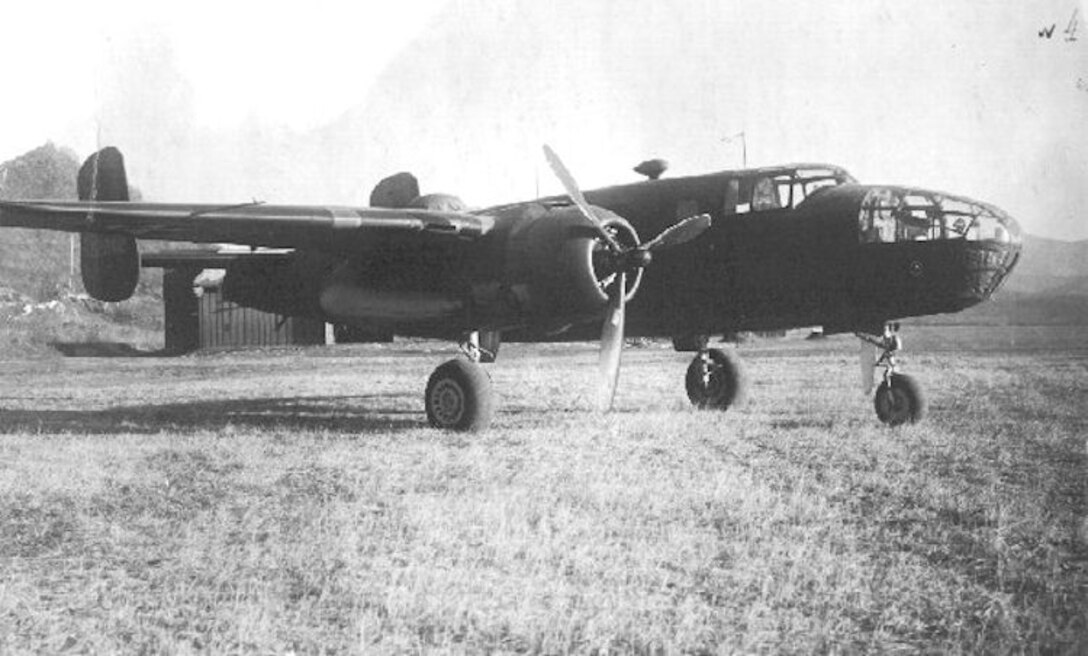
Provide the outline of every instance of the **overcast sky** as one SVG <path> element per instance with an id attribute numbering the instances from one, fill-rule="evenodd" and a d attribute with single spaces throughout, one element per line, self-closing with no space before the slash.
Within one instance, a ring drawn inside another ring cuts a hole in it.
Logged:
<path id="1" fill-rule="evenodd" d="M 400 0 L 364 10 L 364 3 L 291 3 L 178 2 L 166 10 L 141 3 L 100 0 L 94 3 L 38 1 L 6 12 L 0 45 L 6 101 L 0 107 L 0 162 L 51 140 L 87 156 L 99 143 L 117 145 L 125 152 L 131 180 L 149 200 L 317 202 L 363 205 L 378 178 L 403 169 L 417 173 L 424 190 L 457 193 L 475 207 L 558 191 L 539 153 L 542 142 L 554 146 L 586 188 L 637 179 L 630 167 L 651 156 L 669 159 L 673 176 L 742 166 L 740 143 L 724 139 L 743 130 L 751 166 L 810 160 L 841 164 L 861 180 L 924 186 L 981 198 L 1009 210 L 1033 233 L 1068 239 L 1088 238 L 1088 30 L 1083 1 L 917 3 L 837 1 L 786 3 L 683 0 L 511 0 Z M 1065 33 L 1076 13 L 1074 39 Z"/>

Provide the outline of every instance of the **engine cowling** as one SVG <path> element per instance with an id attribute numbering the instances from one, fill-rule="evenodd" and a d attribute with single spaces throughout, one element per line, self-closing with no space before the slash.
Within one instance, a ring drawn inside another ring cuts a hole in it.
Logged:
<path id="1" fill-rule="evenodd" d="M 604 248 L 598 233 L 574 208 L 565 207 L 549 208 L 535 216 L 531 215 L 511 222 L 503 249 L 503 270 L 497 292 L 501 298 L 487 298 L 487 294 L 476 293 L 476 308 L 490 320 L 485 323 L 543 327 L 546 332 L 557 332 L 573 324 L 596 317 L 606 307 L 608 286 L 617 282 L 614 260 Z M 634 248 L 639 242 L 638 235 L 629 223 L 617 215 L 598 208 L 603 223 L 621 245 Z M 641 270 L 627 276 L 625 293 L 632 296 L 640 283 Z"/>

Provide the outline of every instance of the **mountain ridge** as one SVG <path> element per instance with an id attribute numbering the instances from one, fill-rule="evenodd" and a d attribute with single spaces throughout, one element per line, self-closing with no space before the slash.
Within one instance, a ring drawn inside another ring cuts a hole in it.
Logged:
<path id="1" fill-rule="evenodd" d="M 1005 291 L 1028 294 L 1071 295 L 1088 295 L 1088 240 L 1066 241 L 1027 234 L 1024 238 L 1021 258 L 1004 287 Z"/>

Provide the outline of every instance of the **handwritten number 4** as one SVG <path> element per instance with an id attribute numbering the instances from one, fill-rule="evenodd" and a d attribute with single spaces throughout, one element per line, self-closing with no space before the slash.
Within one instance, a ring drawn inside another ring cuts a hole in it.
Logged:
<path id="1" fill-rule="evenodd" d="M 1074 10 L 1069 22 L 1064 32 L 1066 35 L 1066 41 L 1076 41 L 1076 34 L 1079 23 L 1079 8 Z M 1054 31 L 1052 27 L 1050 31 Z"/>

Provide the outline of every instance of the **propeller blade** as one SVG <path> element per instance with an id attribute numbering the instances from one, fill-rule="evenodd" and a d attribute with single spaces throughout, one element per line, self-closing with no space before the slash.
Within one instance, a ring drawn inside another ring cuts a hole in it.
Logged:
<path id="1" fill-rule="evenodd" d="M 600 349 L 599 367 L 598 407 L 602 411 L 611 410 L 618 383 L 621 356 L 624 342 L 625 318 L 626 274 L 621 271 L 611 289 L 608 307 L 602 329 Z"/>
<path id="2" fill-rule="evenodd" d="M 709 214 L 702 214 L 689 217 L 667 228 L 656 237 L 642 246 L 641 249 L 652 251 L 673 247 L 687 242 L 699 236 L 711 226 L 711 218 Z"/>
<path id="3" fill-rule="evenodd" d="M 624 251 L 613 236 L 606 229 L 598 217 L 594 214 L 572 175 L 555 152 L 545 143 L 543 150 L 549 165 L 563 186 L 568 195 L 581 212 L 591 223 L 601 235 L 612 250 L 618 253 Z"/>

